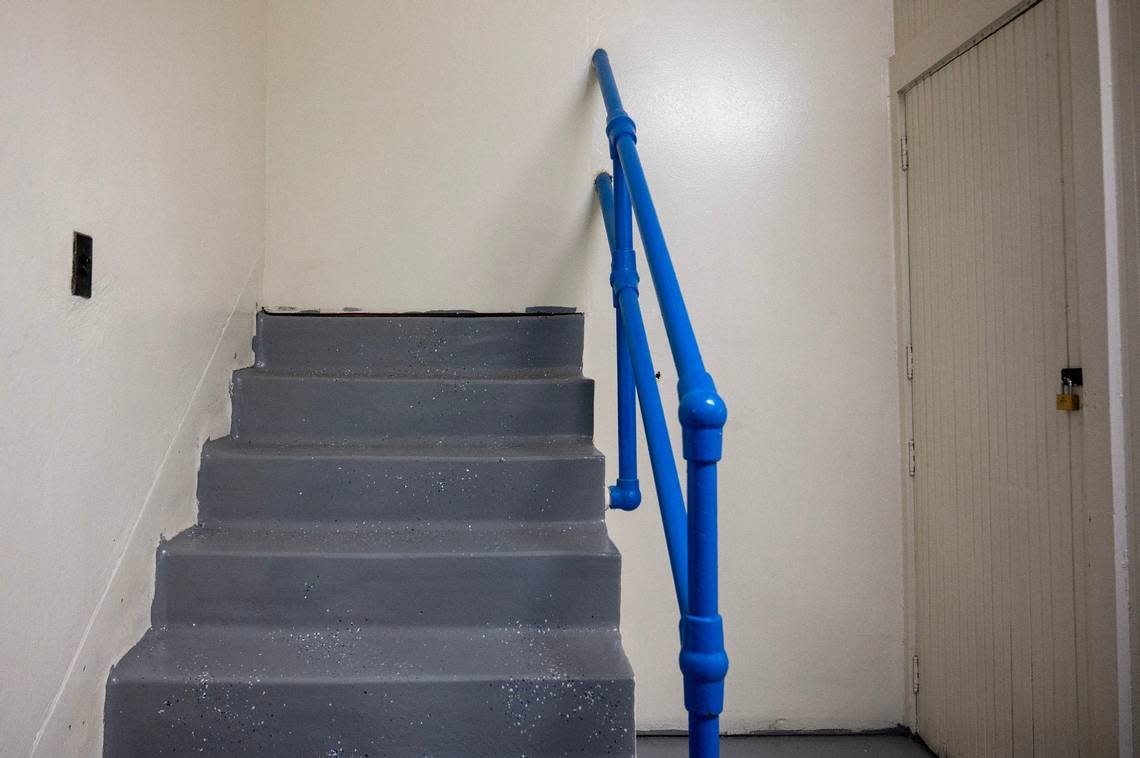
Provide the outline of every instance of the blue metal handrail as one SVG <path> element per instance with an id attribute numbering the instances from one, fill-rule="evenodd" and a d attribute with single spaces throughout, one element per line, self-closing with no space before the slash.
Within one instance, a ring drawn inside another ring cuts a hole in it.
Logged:
<path id="1" fill-rule="evenodd" d="M 684 677 L 685 705 L 689 715 L 690 757 L 703 758 L 719 757 L 719 715 L 723 708 L 724 679 L 729 665 L 723 642 L 723 623 L 718 611 L 717 554 L 717 461 L 721 459 L 726 407 L 704 365 L 637 151 L 635 124 L 624 110 L 607 53 L 598 48 L 592 58 L 607 111 L 606 129 L 614 175 L 600 174 L 595 182 L 612 255 L 611 284 L 616 315 L 618 424 L 618 479 L 610 489 L 611 507 L 631 511 L 641 503 L 636 462 L 636 400 L 639 402 L 681 619 L 680 667 Z M 632 237 L 632 219 L 635 215 L 678 376 L 679 412 L 687 471 L 687 499 L 683 497 L 639 302 L 636 263 Z"/>

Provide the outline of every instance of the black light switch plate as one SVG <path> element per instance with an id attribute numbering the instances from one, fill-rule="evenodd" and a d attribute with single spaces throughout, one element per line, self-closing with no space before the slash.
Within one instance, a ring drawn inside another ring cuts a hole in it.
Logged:
<path id="1" fill-rule="evenodd" d="M 92 292 L 93 238 L 75 231 L 73 239 L 73 261 L 71 285 L 71 291 L 72 295 L 90 299 Z"/>

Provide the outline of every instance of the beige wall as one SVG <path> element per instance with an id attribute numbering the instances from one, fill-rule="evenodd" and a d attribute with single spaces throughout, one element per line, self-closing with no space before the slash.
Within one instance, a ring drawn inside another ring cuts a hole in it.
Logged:
<path id="1" fill-rule="evenodd" d="M 601 103 L 587 63 L 597 44 L 610 50 L 628 110 L 639 124 L 639 144 L 706 358 L 731 411 L 722 477 L 722 596 L 732 666 L 724 724 L 728 730 L 886 727 L 904 719 L 902 539 L 886 60 L 891 52 L 891 2 L 633 3 L 280 2 L 269 5 L 266 302 L 275 305 L 393 311 L 436 308 L 515 309 L 537 304 L 574 305 L 588 313 L 586 371 L 598 380 L 598 446 L 613 456 L 613 339 L 607 252 L 592 193 L 592 176 L 607 164 Z M 623 635 L 637 673 L 639 728 L 683 727 L 675 615 L 652 488 L 644 508 L 610 516 L 611 530 L 624 555 Z M 642 294 L 664 386 L 671 393 L 676 381 L 644 268 Z"/>
<path id="2" fill-rule="evenodd" d="M 0 283 L 0 338 L 5 366 L 0 376 L 0 509 L 0 754 L 49 758 L 100 754 L 101 700 L 108 667 L 147 627 L 156 541 L 192 523 L 198 446 L 206 434 L 225 430 L 227 371 L 247 358 L 264 228 L 264 8 L 261 2 L 176 2 L 9 0 L 0 4 Z M 75 229 L 94 236 L 94 296 L 89 302 L 69 295 L 71 234 Z"/>

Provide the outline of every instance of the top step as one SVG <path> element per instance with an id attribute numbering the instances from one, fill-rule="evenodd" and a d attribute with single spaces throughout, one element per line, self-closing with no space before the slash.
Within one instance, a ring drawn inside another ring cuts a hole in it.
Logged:
<path id="1" fill-rule="evenodd" d="M 468 313 L 380 315 L 368 314 L 276 314 L 263 311 L 257 315 L 257 335 L 254 342 L 257 367 L 274 371 L 332 375 L 424 376 L 443 377 L 561 377 L 582 375 L 583 315 L 579 313 L 476 314 Z"/>

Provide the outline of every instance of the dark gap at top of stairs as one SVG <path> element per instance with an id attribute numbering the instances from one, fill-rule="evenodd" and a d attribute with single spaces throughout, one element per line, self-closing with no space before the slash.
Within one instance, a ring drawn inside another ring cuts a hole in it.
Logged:
<path id="1" fill-rule="evenodd" d="M 579 313 L 575 307 L 547 306 L 534 306 L 522 311 L 485 312 L 465 310 L 442 310 L 391 312 L 377 312 L 358 310 L 329 311 L 292 309 L 287 307 L 273 308 L 264 308 L 259 312 L 274 316 L 303 317 L 348 317 L 453 318 L 522 317 L 540 317 L 573 315 Z"/>

